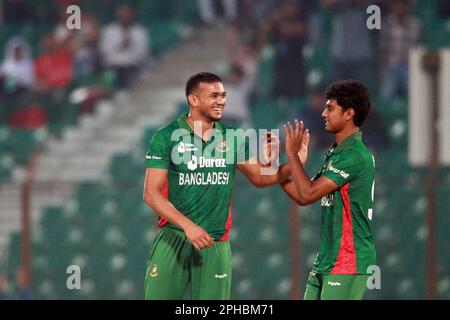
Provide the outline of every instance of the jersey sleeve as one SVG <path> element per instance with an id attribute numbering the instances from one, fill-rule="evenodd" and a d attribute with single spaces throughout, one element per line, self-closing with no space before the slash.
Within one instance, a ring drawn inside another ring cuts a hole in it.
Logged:
<path id="1" fill-rule="evenodd" d="M 334 182 L 340 187 L 341 187 L 347 183 L 352 181 L 360 175 L 363 170 L 365 165 L 362 157 L 359 153 L 349 150 L 350 151 L 343 152 L 333 161 L 329 164 L 322 175 L 330 179 Z"/>
<path id="2" fill-rule="evenodd" d="M 157 131 L 153 136 L 150 143 L 146 156 L 147 168 L 151 168 L 168 169 L 170 164 L 170 156 L 171 152 L 170 147 L 171 145 L 170 140 L 167 135 L 160 131 Z"/>

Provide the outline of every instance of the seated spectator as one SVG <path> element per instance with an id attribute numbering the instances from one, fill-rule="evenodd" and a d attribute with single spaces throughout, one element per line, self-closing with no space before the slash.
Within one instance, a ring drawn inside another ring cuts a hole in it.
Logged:
<path id="1" fill-rule="evenodd" d="M 70 49 L 65 46 L 58 43 L 52 33 L 43 38 L 42 44 L 45 51 L 37 58 L 35 64 L 36 86 L 36 90 L 41 93 L 45 93 L 53 90 L 60 91 L 65 91 L 72 80 L 74 71 L 72 59 L 72 55 Z"/>
<path id="2" fill-rule="evenodd" d="M 5 95 L 12 96 L 22 93 L 25 91 L 31 90 L 34 82 L 34 75 L 32 55 L 28 44 L 22 37 L 13 37 L 8 42 L 5 50 L 4 59 L 0 67 L 0 92 Z"/>
<path id="3" fill-rule="evenodd" d="M 79 76 L 83 77 L 92 75 L 99 59 L 98 51 L 99 27 L 95 17 L 89 11 L 83 11 L 81 18 L 81 22 L 82 28 L 79 30 L 69 30 L 66 25 L 67 14 L 64 6 L 59 14 L 59 23 L 53 31 L 55 38 L 59 45 L 63 45 L 69 48 L 72 52 L 75 72 L 77 77 Z"/>
<path id="4" fill-rule="evenodd" d="M 101 32 L 99 46 L 103 61 L 102 61 L 106 68 L 114 70 L 116 74 L 117 84 L 119 88 L 125 88 L 129 85 L 131 80 L 145 63 L 148 56 L 149 36 L 146 29 L 134 22 L 134 11 L 129 5 L 120 5 L 116 11 L 116 22 L 106 26 Z"/>
<path id="5" fill-rule="evenodd" d="M 411 4 L 411 0 L 399 0 L 391 3 L 391 12 L 383 25 L 383 31 L 381 34 L 381 54 L 383 63 L 382 70 L 382 78 L 380 96 L 384 99 L 389 99 L 398 94 L 405 96 L 408 91 L 409 65 L 409 50 L 418 44 L 420 33 L 420 27 L 418 21 L 410 14 Z"/>
<path id="6" fill-rule="evenodd" d="M 89 12 L 83 12 L 82 21 L 83 28 L 78 32 L 73 42 L 74 61 L 77 74 L 82 76 L 94 74 L 96 66 L 98 65 L 99 59 L 98 47 L 99 33 L 99 27 L 94 15 Z"/>

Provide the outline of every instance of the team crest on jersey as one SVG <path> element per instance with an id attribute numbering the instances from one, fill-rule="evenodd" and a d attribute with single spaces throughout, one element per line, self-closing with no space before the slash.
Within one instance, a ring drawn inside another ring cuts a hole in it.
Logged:
<path id="1" fill-rule="evenodd" d="M 218 152 L 222 152 L 223 153 L 228 151 L 229 149 L 226 143 L 226 141 L 224 141 L 220 142 L 217 146 L 216 149 Z"/>
<path id="2" fill-rule="evenodd" d="M 151 277 L 155 277 L 158 276 L 158 266 L 156 264 L 152 264 L 150 267 L 150 271 L 149 273 Z"/>

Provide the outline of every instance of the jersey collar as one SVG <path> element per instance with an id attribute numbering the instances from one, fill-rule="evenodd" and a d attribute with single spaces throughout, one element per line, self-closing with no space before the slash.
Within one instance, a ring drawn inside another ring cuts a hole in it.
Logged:
<path id="1" fill-rule="evenodd" d="M 335 142 L 327 152 L 327 156 L 331 154 L 332 153 L 336 154 L 341 152 L 353 145 L 358 141 L 362 141 L 362 133 L 363 132 L 359 131 L 348 137 L 338 145 L 337 146 Z"/>
<path id="2" fill-rule="evenodd" d="M 183 113 L 178 119 L 178 124 L 180 127 L 181 128 L 187 130 L 187 134 L 191 135 L 195 133 L 194 132 L 193 129 L 189 126 L 186 119 L 188 115 L 187 113 Z M 225 133 L 225 130 L 221 122 L 218 121 L 214 123 L 214 128 L 218 130 L 223 134 Z"/>

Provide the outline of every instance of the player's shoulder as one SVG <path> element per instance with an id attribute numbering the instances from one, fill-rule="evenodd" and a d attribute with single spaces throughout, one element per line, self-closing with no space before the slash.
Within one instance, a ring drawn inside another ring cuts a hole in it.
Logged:
<path id="1" fill-rule="evenodd" d="M 174 120 L 164 126 L 161 127 L 156 130 L 153 136 L 155 138 L 170 138 L 172 134 L 175 130 L 180 129 L 180 127 L 177 120 Z"/>
<path id="2" fill-rule="evenodd" d="M 356 164 L 358 163 L 362 163 L 370 161 L 372 162 L 372 158 L 373 158 L 372 152 L 368 149 L 362 141 L 357 141 L 347 148 L 341 153 L 340 152 L 340 157 L 353 162 Z"/>

